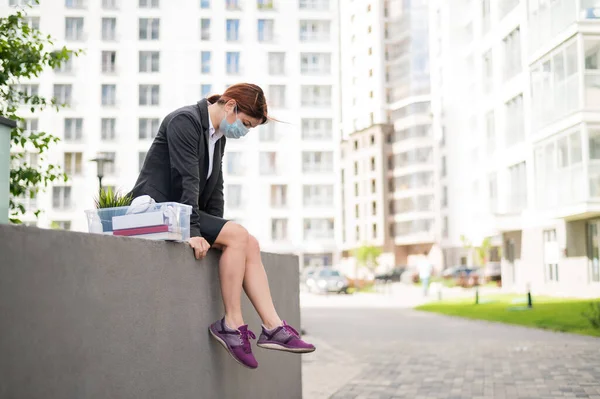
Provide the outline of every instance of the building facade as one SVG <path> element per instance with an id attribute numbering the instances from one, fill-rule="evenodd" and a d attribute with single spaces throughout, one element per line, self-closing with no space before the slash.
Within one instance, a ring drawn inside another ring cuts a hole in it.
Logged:
<path id="1" fill-rule="evenodd" d="M 449 236 L 442 243 L 448 259 L 455 263 L 467 261 L 462 238 L 476 245 L 485 238 L 490 238 L 495 249 L 489 258 L 501 257 L 503 285 L 511 289 L 570 295 L 597 295 L 600 291 L 597 221 L 600 216 L 597 187 L 600 180 L 595 170 L 595 127 L 600 116 L 600 99 L 595 97 L 595 77 L 600 5 L 594 2 L 561 0 L 550 2 L 534 0 L 475 1 L 463 0 L 451 8 L 444 1 L 433 1 L 430 13 L 432 28 L 432 68 L 435 129 L 447 140 Z"/>
<path id="2" fill-rule="evenodd" d="M 28 11 L 30 23 L 56 39 L 55 46 L 86 50 L 84 54 L 71 60 L 59 70 L 49 71 L 31 82 L 21 82 L 23 90 L 55 98 L 69 106 L 57 113 L 48 111 L 28 117 L 26 129 L 48 131 L 61 138 L 61 142 L 52 148 L 47 161 L 61 165 L 70 178 L 68 182 L 54 184 L 32 202 L 25 200 L 27 207 L 44 209 L 38 223 L 40 227 L 56 227 L 85 231 L 87 227 L 83 211 L 93 207 L 93 198 L 98 189 L 96 164 L 88 162 L 99 153 L 113 160 L 105 169 L 103 184 L 126 192 L 132 187 L 162 118 L 178 107 L 196 102 L 209 94 L 223 92 L 229 85 L 240 82 L 254 82 L 264 89 L 272 116 L 278 120 L 254 130 L 245 139 L 228 141 L 224 161 L 226 217 L 238 221 L 260 240 L 265 251 L 300 254 L 301 265 L 332 264 L 336 253 L 336 232 L 341 201 L 339 186 L 339 105 L 338 0 L 201 0 L 178 1 L 176 5 L 167 0 L 102 0 L 47 0 Z M 0 11 L 5 16 L 16 6 L 26 5 L 29 0 L 1 0 Z M 43 162 L 30 153 L 31 162 Z"/>
<path id="3" fill-rule="evenodd" d="M 343 249 L 348 251 L 362 245 L 380 246 L 390 256 L 392 265 L 409 265 L 411 256 L 430 251 L 436 241 L 438 221 L 436 186 L 438 179 L 437 151 L 431 123 L 429 60 L 428 15 L 427 1 L 374 0 L 365 2 L 351 2 L 341 9 L 342 55 L 342 97 L 344 138 L 342 167 L 344 176 L 343 191 L 345 215 Z M 376 201 L 380 204 L 377 209 L 373 205 Z"/>

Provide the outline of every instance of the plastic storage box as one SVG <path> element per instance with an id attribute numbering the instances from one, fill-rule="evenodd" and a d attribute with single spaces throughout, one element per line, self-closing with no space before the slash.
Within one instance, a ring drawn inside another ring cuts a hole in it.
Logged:
<path id="1" fill-rule="evenodd" d="M 88 222 L 88 229 L 90 233 L 125 236 L 148 239 L 187 242 L 190 237 L 190 217 L 192 210 L 191 206 L 173 202 L 166 202 L 153 204 L 141 212 L 132 213 L 129 206 L 122 207 L 85 210 Z"/>

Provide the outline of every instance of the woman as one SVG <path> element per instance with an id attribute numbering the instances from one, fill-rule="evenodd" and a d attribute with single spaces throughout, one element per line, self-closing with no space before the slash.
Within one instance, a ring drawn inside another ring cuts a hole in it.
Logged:
<path id="1" fill-rule="evenodd" d="M 226 348 L 236 361 L 249 368 L 256 368 L 258 364 L 251 351 L 250 338 L 256 338 L 244 322 L 241 309 L 241 293 L 243 288 L 262 320 L 262 333 L 256 345 L 260 347 L 297 353 L 307 353 L 315 350 L 314 346 L 302 340 L 296 330 L 281 320 L 274 307 L 257 240 L 239 224 L 223 219 L 224 206 L 222 160 L 226 139 L 237 139 L 246 135 L 250 129 L 267 122 L 268 117 L 266 101 L 262 88 L 252 84 L 243 83 L 231 86 L 221 95 L 215 95 L 196 104 L 175 110 L 164 119 L 149 151 L 133 191 L 133 196 L 149 195 L 158 202 L 174 201 L 192 206 L 189 243 L 193 249 L 196 259 L 204 257 L 211 246 L 223 249 L 219 267 L 220 283 L 225 312 L 224 317 L 210 326 L 209 330 L 213 337 Z"/>

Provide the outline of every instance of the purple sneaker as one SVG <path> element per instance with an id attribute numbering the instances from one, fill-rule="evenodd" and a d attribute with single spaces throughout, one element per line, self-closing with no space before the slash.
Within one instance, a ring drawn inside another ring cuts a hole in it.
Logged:
<path id="1" fill-rule="evenodd" d="M 252 369 L 256 369 L 258 364 L 252 352 L 250 342 L 250 338 L 257 339 L 253 332 L 249 330 L 247 325 L 243 325 L 236 330 L 235 329 L 231 329 L 225 325 L 225 318 L 212 324 L 209 328 L 211 334 L 228 352 L 237 362 L 246 367 Z"/>
<path id="2" fill-rule="evenodd" d="M 263 325 L 262 332 L 256 345 L 262 348 L 297 353 L 309 353 L 315 351 L 315 346 L 302 340 L 296 330 L 283 321 L 283 325 L 272 330 L 267 330 Z"/>

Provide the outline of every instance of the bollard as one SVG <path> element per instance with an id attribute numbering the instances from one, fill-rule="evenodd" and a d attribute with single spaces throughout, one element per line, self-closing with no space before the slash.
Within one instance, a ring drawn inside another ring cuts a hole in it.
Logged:
<path id="1" fill-rule="evenodd" d="M 478 305 L 479 303 L 479 294 L 478 287 L 476 287 L 476 291 L 475 304 Z"/>
<path id="2" fill-rule="evenodd" d="M 532 308 L 532 298 L 530 290 L 528 290 L 527 296 L 528 304 L 528 308 Z"/>
<path id="3" fill-rule="evenodd" d="M 9 200 L 10 192 L 9 188 L 10 168 L 10 144 L 11 132 L 14 127 L 16 127 L 16 122 L 12 120 L 0 117 L 0 224 L 4 224 L 8 223 L 9 213 Z"/>

